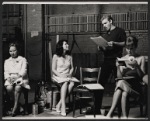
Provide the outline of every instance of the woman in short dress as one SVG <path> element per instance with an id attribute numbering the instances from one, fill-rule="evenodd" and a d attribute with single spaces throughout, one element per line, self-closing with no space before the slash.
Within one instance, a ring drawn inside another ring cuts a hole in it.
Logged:
<path id="1" fill-rule="evenodd" d="M 54 54 L 52 62 L 52 69 L 53 75 L 52 77 L 54 81 L 55 81 L 61 85 L 60 94 L 60 100 L 56 106 L 56 110 L 59 114 L 60 112 L 62 116 L 66 116 L 66 107 L 65 100 L 68 93 L 69 95 L 72 90 L 74 85 L 74 82 L 79 82 L 76 78 L 72 77 L 73 71 L 74 70 L 72 57 L 69 52 L 69 46 L 67 40 L 61 40 L 57 43 L 56 48 L 56 54 Z"/>
<path id="2" fill-rule="evenodd" d="M 27 60 L 23 57 L 18 55 L 19 53 L 18 51 L 19 47 L 18 49 L 18 44 L 16 43 L 11 43 L 9 46 L 9 53 L 11 57 L 9 57 L 9 58 L 5 60 L 4 65 L 4 76 L 5 82 L 4 84 L 9 95 L 10 95 L 10 99 L 13 101 L 14 99 L 14 105 L 12 111 L 12 116 L 15 116 L 17 112 L 18 105 L 19 99 L 21 93 L 22 87 L 27 88 L 25 89 L 30 89 L 28 77 L 27 72 Z"/>
<path id="3" fill-rule="evenodd" d="M 119 62 L 117 61 L 116 60 L 117 72 L 117 76 L 118 78 L 127 77 L 132 77 L 129 79 L 120 79 L 116 84 L 116 86 L 113 98 L 112 105 L 107 115 L 107 117 L 112 117 L 113 115 L 114 109 L 115 109 L 117 105 L 121 100 L 121 105 L 123 116 L 123 118 L 127 118 L 127 98 L 129 94 L 139 94 L 141 91 L 141 81 L 143 77 L 145 74 L 145 57 L 140 55 L 136 53 L 136 50 L 138 43 L 137 37 L 129 35 L 131 36 L 127 37 L 126 46 L 126 50 L 127 54 L 123 57 L 121 58 L 127 60 L 126 62 L 125 60 L 126 66 L 120 66 Z"/>

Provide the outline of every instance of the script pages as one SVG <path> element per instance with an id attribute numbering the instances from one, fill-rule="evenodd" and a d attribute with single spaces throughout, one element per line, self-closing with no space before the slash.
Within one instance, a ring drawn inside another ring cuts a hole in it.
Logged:
<path id="1" fill-rule="evenodd" d="M 90 39 L 96 44 L 100 47 L 104 49 L 108 46 L 108 44 L 106 40 L 101 36 L 97 37 L 91 37 Z"/>
<path id="2" fill-rule="evenodd" d="M 95 84 L 85 84 L 77 86 L 79 87 L 84 87 L 90 90 L 103 90 L 104 88 L 102 85 L 97 83 L 98 84 L 93 83 Z"/>

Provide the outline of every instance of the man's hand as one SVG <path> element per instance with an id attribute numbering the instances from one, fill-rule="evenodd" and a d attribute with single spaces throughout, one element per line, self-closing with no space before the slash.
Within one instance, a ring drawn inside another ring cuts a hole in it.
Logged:
<path id="1" fill-rule="evenodd" d="M 107 49 L 104 47 L 97 46 L 99 52 L 100 51 L 105 51 Z"/>
<path id="2" fill-rule="evenodd" d="M 107 42 L 108 44 L 108 46 L 112 47 L 113 45 L 113 41 Z"/>

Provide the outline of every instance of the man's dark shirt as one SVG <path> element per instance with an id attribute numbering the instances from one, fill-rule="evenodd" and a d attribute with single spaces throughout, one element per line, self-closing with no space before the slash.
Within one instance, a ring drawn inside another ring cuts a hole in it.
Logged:
<path id="1" fill-rule="evenodd" d="M 124 30 L 122 28 L 116 27 L 116 28 L 108 32 L 103 36 L 108 42 L 112 41 L 117 42 L 125 42 L 126 40 L 126 34 Z M 117 57 L 121 57 L 122 55 L 123 49 L 124 48 L 116 45 L 113 45 L 113 47 L 107 47 L 105 51 L 104 52 L 104 57 L 107 58 L 114 58 L 115 59 Z"/>

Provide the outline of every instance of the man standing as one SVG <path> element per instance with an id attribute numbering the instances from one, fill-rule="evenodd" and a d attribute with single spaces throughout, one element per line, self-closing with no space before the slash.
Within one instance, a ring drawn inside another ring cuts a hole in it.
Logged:
<path id="1" fill-rule="evenodd" d="M 106 34 L 102 37 L 107 40 L 107 42 L 108 46 L 105 48 L 98 47 L 99 50 L 103 51 L 104 55 L 104 61 L 101 67 L 101 73 L 99 82 L 104 88 L 106 84 L 107 83 L 109 78 L 113 71 L 114 75 L 115 78 L 117 73 L 116 62 L 116 58 L 122 56 L 123 48 L 125 44 L 126 40 L 126 35 L 125 31 L 121 28 L 117 27 L 114 25 L 113 24 L 113 20 L 111 16 L 107 15 L 105 16 L 103 16 L 101 20 L 102 23 L 104 28 L 106 29 Z M 102 103 L 103 93 L 103 91 L 98 91 L 95 93 L 95 97 L 96 113 L 99 113 Z"/>
<path id="2" fill-rule="evenodd" d="M 102 66 L 101 74 L 99 83 L 101 83 L 104 87 L 107 82 L 108 82 L 108 78 L 109 78 L 111 73 L 114 72 L 114 76 L 116 77 L 116 73 L 117 71 L 115 63 L 116 63 L 116 59 L 117 57 L 121 57 L 122 56 L 123 48 L 125 44 L 126 39 L 126 35 L 125 31 L 121 28 L 117 27 L 114 25 L 113 24 L 113 20 L 111 16 L 109 15 L 105 15 L 107 16 L 103 16 L 101 20 L 102 23 L 104 28 L 105 28 L 107 32 L 106 33 L 103 37 L 108 41 L 108 45 L 105 49 L 99 48 L 99 49 L 103 51 L 104 55 L 104 62 Z"/>

